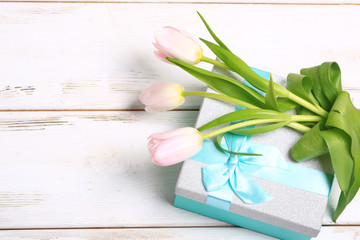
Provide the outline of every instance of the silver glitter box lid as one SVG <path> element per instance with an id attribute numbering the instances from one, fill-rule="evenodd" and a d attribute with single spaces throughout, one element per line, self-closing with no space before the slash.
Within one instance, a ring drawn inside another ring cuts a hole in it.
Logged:
<path id="1" fill-rule="evenodd" d="M 319 233 L 328 200 L 328 197 L 298 189 L 288 186 L 254 177 L 255 181 L 274 198 L 270 201 L 259 204 L 245 204 L 235 195 L 232 201 L 229 211 L 238 214 L 309 236 L 315 236 Z M 184 162 L 179 177 L 174 194 L 205 204 L 208 194 L 203 185 L 202 181 L 201 168 L 206 164 L 190 159 Z M 291 156 L 290 152 L 291 148 L 303 134 L 288 128 L 284 127 L 277 130 L 264 134 L 252 136 L 250 142 L 277 146 L 287 162 L 295 163 Z M 195 127 L 199 127 L 216 118 L 227 113 L 234 111 L 235 106 L 216 100 L 206 98 L 203 102 L 199 114 Z M 302 166 L 315 169 L 329 173 L 333 172 L 328 157 L 322 157 L 299 163 L 296 163 Z M 222 69 L 215 68 L 214 71 L 242 81 L 244 80 L 237 75 Z M 277 76 L 273 76 L 274 81 L 284 86 L 286 85 L 286 78 Z M 208 89 L 209 93 L 215 91 Z"/>

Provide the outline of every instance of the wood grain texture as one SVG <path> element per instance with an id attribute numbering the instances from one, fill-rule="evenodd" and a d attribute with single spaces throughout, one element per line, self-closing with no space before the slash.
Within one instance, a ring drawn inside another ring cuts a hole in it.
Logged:
<path id="1" fill-rule="evenodd" d="M 324 1 L 318 0 L 228 0 L 224 1 L 216 0 L 178 0 L 174 1 L 166 0 L 132 0 L 128 1 L 124 0 L 59 0 L 1 0 L 0 2 L 45 2 L 78 3 L 89 3 L 87 2 L 94 3 L 155 3 L 178 4 L 272 4 L 295 5 L 360 5 L 360 0 L 322 0 Z"/>
<path id="2" fill-rule="evenodd" d="M 185 126 L 193 126 L 197 116 L 197 110 L 202 100 L 190 97 L 182 107 L 191 111 L 176 111 L 150 115 L 141 111 L 105 111 L 143 108 L 137 98 L 140 91 L 155 82 L 168 81 L 183 83 L 187 90 L 204 90 L 205 86 L 175 67 L 159 62 L 153 55 L 153 31 L 167 25 L 172 25 L 186 30 L 195 36 L 210 38 L 195 13 L 198 9 L 207 19 L 214 29 L 230 47 L 252 66 L 283 75 L 325 61 L 337 61 L 342 68 L 344 86 L 350 93 L 356 106 L 360 108 L 360 86 L 358 82 L 360 75 L 360 33 L 355 30 L 360 28 L 360 0 L 294 0 L 231 0 L 224 2 L 214 0 L 202 1 L 180 0 L 176 2 L 149 0 L 122 1 L 74 0 L 28 0 L 0 2 L 0 230 L 0 239 L 201 239 L 204 235 L 208 239 L 273 239 L 263 235 L 173 207 L 174 188 L 181 165 L 162 168 L 151 164 L 146 147 L 146 138 L 152 133 Z M 325 225 L 317 239 L 359 239 L 360 227 L 342 225 L 360 225 L 360 193 L 354 200 L 335 225 L 330 221 L 330 215 L 335 206 L 338 189 L 334 187 L 324 221 Z M 53 228 L 88 228 L 84 229 L 57 229 Z M 213 57 L 205 48 L 206 56 Z M 200 64 L 210 70 L 210 65 Z M 90 229 L 109 227 L 115 229 Z M 35 229 L 31 230 L 12 230 L 8 229 Z"/>
<path id="3" fill-rule="evenodd" d="M 151 163 L 146 148 L 146 138 L 152 133 L 185 126 L 193 126 L 197 115 L 197 111 L 171 112 L 156 114 L 133 111 L 105 112 L 22 112 L 0 113 L 0 135 L 1 143 L 0 174 L 0 229 L 99 227 L 141 227 L 230 226 L 228 224 L 173 207 L 174 189 L 181 165 L 159 167 Z M 340 218 L 337 224 L 359 224 L 360 194 Z M 333 225 L 327 213 L 324 223 Z M 329 211 L 335 206 L 330 204 Z"/>
<path id="4" fill-rule="evenodd" d="M 245 239 L 260 240 L 274 240 L 274 238 L 242 228 L 236 227 L 204 227 L 202 228 L 150 228 L 116 229 L 102 229 L 50 230 L 26 230 L 0 231 L 0 238 L 7 238 L 13 240 L 24 240 L 28 239 L 35 240 L 51 239 L 66 240 L 70 239 L 83 240 L 108 240 L 127 239 L 148 240 L 153 239 L 168 240 L 195 239 L 222 240 L 241 240 Z M 323 240 L 358 240 L 360 235 L 360 227 L 323 227 L 318 237 L 312 239 Z"/>
<path id="5" fill-rule="evenodd" d="M 198 112 L 176 112 L 152 115 L 141 112 L 117 112 L 43 113 L 34 112 L 30 113 L 1 113 L 0 135 L 2 140 L 0 164 L 0 228 L 112 227 L 174 225 L 197 225 L 198 220 L 189 218 L 192 214 L 172 207 L 175 183 L 180 169 L 179 165 L 167 168 L 162 168 L 151 164 L 146 148 L 146 139 L 151 133 L 193 124 Z M 217 225 L 216 221 L 202 217 L 200 223 Z"/>
<path id="6" fill-rule="evenodd" d="M 167 25 L 172 25 L 186 30 L 195 36 L 209 38 L 195 11 L 202 12 L 214 29 L 232 49 L 251 65 L 281 75 L 285 75 L 290 72 L 298 72 L 300 68 L 318 64 L 324 61 L 337 61 L 342 68 L 344 89 L 349 90 L 355 101 L 355 105 L 360 107 L 360 94 L 358 80 L 360 76 L 360 33 L 354 29 L 360 29 L 360 6 L 252 5 L 226 4 L 127 4 L 25 3 L 1 3 L 0 14 L 0 110 L 15 109 L 139 109 L 143 107 L 137 99 L 139 92 L 154 82 L 169 81 L 182 83 L 189 90 L 204 90 L 204 85 L 177 68 L 159 61 L 153 55 L 153 31 Z M 201 99 L 190 97 L 181 108 L 194 109 L 199 107 Z M 206 48 L 206 56 L 214 57 Z M 210 65 L 202 64 L 205 68 L 210 69 Z"/>

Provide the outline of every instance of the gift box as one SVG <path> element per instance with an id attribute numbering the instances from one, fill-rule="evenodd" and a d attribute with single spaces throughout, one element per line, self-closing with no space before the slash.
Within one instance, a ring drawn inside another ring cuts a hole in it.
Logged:
<path id="1" fill-rule="evenodd" d="M 268 133 L 249 136 L 241 136 L 227 133 L 223 140 L 223 147 L 234 152 L 244 152 L 261 153 L 262 157 L 232 155 L 219 150 L 212 141 L 205 140 L 202 148 L 198 154 L 184 162 L 179 176 L 175 191 L 175 206 L 184 209 L 282 239 L 310 239 L 319 233 L 327 204 L 333 179 L 333 172 L 329 157 L 325 156 L 302 162 L 295 162 L 291 157 L 290 151 L 292 147 L 303 134 L 289 128 L 283 127 Z M 204 99 L 196 124 L 197 128 L 216 118 L 232 111 L 239 110 L 236 106 L 212 99 Z M 214 71 L 224 75 L 230 76 L 250 86 L 244 79 L 228 71 L 215 68 Z M 273 81 L 286 87 L 286 78 L 273 75 Z M 264 78 L 269 79 L 271 75 L 263 70 L 252 69 Z"/>

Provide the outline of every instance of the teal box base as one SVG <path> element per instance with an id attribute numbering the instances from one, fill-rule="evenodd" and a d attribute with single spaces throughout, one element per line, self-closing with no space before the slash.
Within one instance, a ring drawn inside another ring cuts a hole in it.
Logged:
<path id="1" fill-rule="evenodd" d="M 186 198 L 178 195 L 175 196 L 174 206 L 197 213 L 203 215 L 213 218 L 249 229 L 272 236 L 278 238 L 286 240 L 310 240 L 312 237 L 305 235 L 295 232 L 276 226 L 246 217 L 239 215 L 226 211 L 192 200 Z"/>

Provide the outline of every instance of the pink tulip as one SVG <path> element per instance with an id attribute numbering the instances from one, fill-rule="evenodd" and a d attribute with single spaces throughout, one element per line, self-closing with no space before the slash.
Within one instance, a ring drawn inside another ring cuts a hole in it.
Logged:
<path id="1" fill-rule="evenodd" d="M 181 85 L 174 83 L 169 83 L 164 82 L 160 83 L 156 83 L 144 90 L 139 96 L 140 101 L 145 105 L 146 105 L 145 110 L 148 112 L 157 112 L 169 110 L 173 109 L 181 105 L 185 101 L 185 97 L 182 94 L 184 89 Z"/>
<path id="2" fill-rule="evenodd" d="M 155 32 L 155 41 L 154 46 L 158 49 L 154 52 L 157 57 L 166 62 L 169 63 L 166 59 L 166 57 L 174 58 L 193 65 L 199 63 L 203 55 L 203 51 L 201 46 L 197 40 L 184 31 L 169 26 Z"/>
<path id="3" fill-rule="evenodd" d="M 154 134 L 149 137 L 148 147 L 151 157 L 152 162 L 158 165 L 163 166 L 167 166 L 175 164 L 183 161 L 193 156 L 201 149 L 203 142 L 202 136 L 199 131 L 190 127 L 186 127 L 166 132 L 158 133 Z"/>

